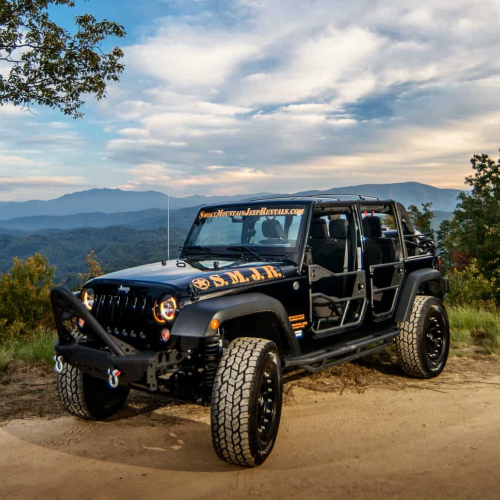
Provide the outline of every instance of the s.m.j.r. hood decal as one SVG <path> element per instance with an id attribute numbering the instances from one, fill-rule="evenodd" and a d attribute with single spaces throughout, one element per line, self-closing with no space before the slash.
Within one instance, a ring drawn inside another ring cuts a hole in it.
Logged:
<path id="1" fill-rule="evenodd" d="M 278 279 L 284 277 L 278 267 L 273 265 L 266 265 L 264 266 L 250 267 L 237 270 L 224 271 L 211 274 L 205 277 L 200 277 L 194 278 L 191 282 L 196 289 L 202 292 L 237 285 Z"/>

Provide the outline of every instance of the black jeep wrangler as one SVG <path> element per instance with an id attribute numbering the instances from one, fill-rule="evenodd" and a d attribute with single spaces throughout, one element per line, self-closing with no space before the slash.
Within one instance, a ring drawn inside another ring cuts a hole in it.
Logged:
<path id="1" fill-rule="evenodd" d="M 146 265 L 91 279 L 77 295 L 60 286 L 52 290 L 51 299 L 59 337 L 56 347 L 57 388 L 60 399 L 69 412 L 84 419 L 105 419 L 121 409 L 131 388 L 166 394 L 171 398 L 211 405 L 211 425 L 214 448 L 220 459 L 249 468 L 263 463 L 271 452 L 277 436 L 282 404 L 283 370 L 299 367 L 311 373 L 382 350 L 395 342 L 397 355 L 404 371 L 413 377 L 430 378 L 439 375 L 446 364 L 449 348 L 449 322 L 443 303 L 448 291 L 448 282 L 442 275 L 433 240 L 414 229 L 404 207 L 393 201 L 355 195 L 319 195 L 312 197 L 281 197 L 206 207 L 199 211 L 177 260 Z"/>

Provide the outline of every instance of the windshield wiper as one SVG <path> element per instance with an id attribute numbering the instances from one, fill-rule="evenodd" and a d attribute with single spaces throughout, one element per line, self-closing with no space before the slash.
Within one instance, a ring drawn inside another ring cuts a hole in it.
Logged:
<path id="1" fill-rule="evenodd" d="M 225 247 L 226 250 L 229 250 L 241 252 L 246 252 L 250 253 L 256 257 L 260 260 L 268 262 L 269 262 L 273 261 L 269 259 L 269 258 L 262 255 L 254 249 L 250 247 L 242 246 L 228 246 L 230 247 Z"/>
<path id="2" fill-rule="evenodd" d="M 189 251 L 191 250 L 204 252 L 208 257 L 215 258 L 219 257 L 219 255 L 213 252 L 209 247 L 197 245 L 193 245 L 195 246 L 190 246 L 186 247 L 186 250 Z"/>

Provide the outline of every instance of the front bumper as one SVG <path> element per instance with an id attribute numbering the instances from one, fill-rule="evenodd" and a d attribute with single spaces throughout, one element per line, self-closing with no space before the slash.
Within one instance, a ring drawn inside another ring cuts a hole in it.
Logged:
<path id="1" fill-rule="evenodd" d="M 98 378 L 107 380 L 109 376 L 109 372 L 117 369 L 121 372 L 120 379 L 120 384 L 125 384 L 138 383 L 142 381 L 149 382 L 148 387 L 151 390 L 155 390 L 157 385 L 155 368 L 157 364 L 156 353 L 136 353 L 131 355 L 117 356 L 104 349 L 93 348 L 80 344 L 73 340 L 73 342 L 63 343 L 57 340 L 55 349 L 58 356 L 62 356 L 64 362 L 76 366 L 83 372 Z"/>
<path id="2" fill-rule="evenodd" d="M 97 378 L 108 379 L 110 371 L 117 370 L 121 371 L 119 379 L 121 384 L 140 384 L 152 392 L 158 389 L 158 374 L 175 373 L 186 355 L 175 350 L 165 352 L 145 351 L 138 351 L 133 347 L 109 335 L 92 315 L 80 302 L 72 292 L 63 287 L 56 287 L 51 292 L 51 302 L 58 334 L 58 340 L 55 347 L 58 358 L 62 356 L 62 361 L 78 367 L 82 371 Z M 99 342 L 99 346 L 90 346 L 86 339 L 78 340 L 64 323 L 76 317 L 82 319 Z"/>

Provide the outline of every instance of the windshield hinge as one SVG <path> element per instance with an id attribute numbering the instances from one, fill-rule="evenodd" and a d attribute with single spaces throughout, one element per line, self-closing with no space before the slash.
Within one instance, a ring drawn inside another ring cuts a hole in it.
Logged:
<path id="1" fill-rule="evenodd" d="M 194 300 L 194 301 L 199 299 L 200 295 L 198 291 L 193 285 L 194 284 L 190 284 L 188 287 L 188 292 L 191 299 Z"/>

